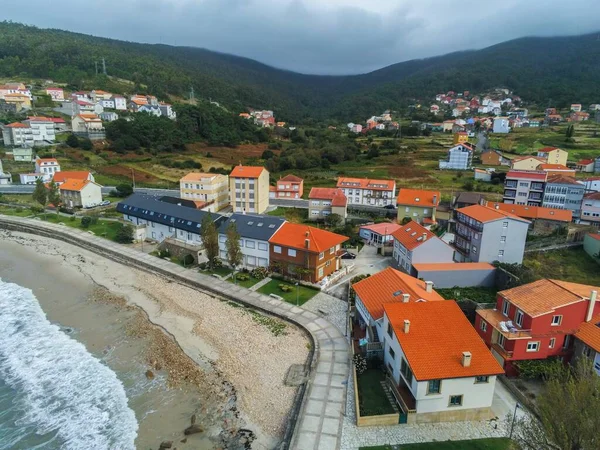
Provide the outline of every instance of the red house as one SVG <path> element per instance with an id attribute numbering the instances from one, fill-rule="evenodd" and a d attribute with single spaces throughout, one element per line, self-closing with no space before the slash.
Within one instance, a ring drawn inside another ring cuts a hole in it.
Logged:
<path id="1" fill-rule="evenodd" d="M 535 282 L 499 292 L 495 309 L 480 309 L 476 311 L 475 328 L 491 350 L 496 359 L 502 364 L 507 375 L 517 375 L 518 371 L 514 363 L 521 360 L 542 359 L 550 357 L 557 357 L 566 362 L 570 360 L 573 348 L 573 336 L 581 324 L 587 321 L 600 312 L 600 307 L 596 302 L 598 287 L 557 280 L 543 279 Z"/>

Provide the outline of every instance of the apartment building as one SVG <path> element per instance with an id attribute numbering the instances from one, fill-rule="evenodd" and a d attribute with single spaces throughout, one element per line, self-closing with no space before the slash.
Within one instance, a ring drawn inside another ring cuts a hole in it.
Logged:
<path id="1" fill-rule="evenodd" d="M 399 401 L 408 423 L 428 423 L 473 420 L 486 420 L 495 416 L 492 407 L 497 376 L 503 373 L 503 369 L 481 339 L 455 301 L 390 303 L 383 305 L 384 353 L 384 365 L 393 382 L 390 387 Z"/>
<path id="2" fill-rule="evenodd" d="M 393 241 L 393 258 L 395 266 L 399 268 L 403 271 L 413 276 L 417 275 L 417 271 L 412 264 L 425 263 L 453 263 L 455 250 L 450 246 L 439 238 L 433 233 L 416 222 L 412 220 L 392 233 Z"/>
<path id="3" fill-rule="evenodd" d="M 229 205 L 229 178 L 227 175 L 207 173 L 189 173 L 180 179 L 180 198 L 187 199 L 196 202 L 196 208 L 212 212 L 216 212 L 224 208 Z"/>
<path id="4" fill-rule="evenodd" d="M 520 205 L 542 206 L 545 186 L 548 174 L 542 171 L 522 171 L 512 170 L 507 173 L 505 180 L 504 187 L 503 203 L 512 203 Z"/>
<path id="5" fill-rule="evenodd" d="M 269 173 L 264 167 L 250 166 L 244 166 L 240 164 L 233 169 L 229 176 L 230 201 L 234 212 L 247 213 L 262 213 L 269 207 Z"/>
<path id="6" fill-rule="evenodd" d="M 439 191 L 435 191 L 412 189 L 401 188 L 398 195 L 397 201 L 398 213 L 397 218 L 399 223 L 408 218 L 412 220 L 426 225 L 430 225 L 436 222 L 436 208 L 439 206 L 441 195 Z"/>
<path id="7" fill-rule="evenodd" d="M 275 186 L 270 187 L 270 198 L 285 199 L 301 199 L 303 195 L 303 179 L 290 174 L 284 177 L 279 179 Z"/>
<path id="8" fill-rule="evenodd" d="M 600 228 L 600 192 L 595 192 L 593 193 L 585 194 L 582 203 L 581 223 L 594 225 Z"/>
<path id="9" fill-rule="evenodd" d="M 547 179 L 545 186 L 542 206 L 549 208 L 571 210 L 573 219 L 578 220 L 581 216 L 581 211 L 582 203 L 585 192 L 585 188 L 573 177 L 562 175 L 550 175 Z"/>
<path id="10" fill-rule="evenodd" d="M 30 126 L 34 146 L 47 145 L 54 143 L 56 138 L 55 131 L 55 125 L 52 119 L 44 117 L 30 117 L 23 122 Z"/>
<path id="11" fill-rule="evenodd" d="M 393 205 L 396 193 L 396 183 L 392 180 L 384 180 L 353 178 L 338 178 L 337 184 L 337 188 L 342 190 L 348 200 L 349 205 L 377 206 L 382 207 Z"/>
<path id="12" fill-rule="evenodd" d="M 454 245 L 465 262 L 486 262 L 491 263 L 495 261 L 510 263 L 522 263 L 527 233 L 530 223 L 529 221 L 499 209 L 480 205 L 472 205 L 455 211 L 456 233 Z"/>
<path id="13" fill-rule="evenodd" d="M 5 146 L 33 147 L 34 141 L 31 128 L 26 124 L 17 122 L 2 126 L 2 131 L 3 141 Z"/>
<path id="14" fill-rule="evenodd" d="M 312 187 L 308 197 L 309 201 L 309 209 L 308 220 L 321 220 L 331 214 L 337 214 L 345 220 L 347 217 L 347 199 L 342 190 L 335 188 L 322 188 Z"/>
<path id="15" fill-rule="evenodd" d="M 568 156 L 568 152 L 559 148 L 553 147 L 546 147 L 537 151 L 537 156 L 545 159 L 544 163 L 553 164 L 559 164 L 565 166 L 567 165 Z"/>
<path id="16" fill-rule="evenodd" d="M 294 276 L 313 283 L 319 283 L 340 268 L 339 251 L 343 242 L 348 241 L 347 237 L 321 229 L 299 224 L 285 222 L 269 240 L 270 246 L 270 260 L 272 269 L 285 275 Z"/>
<path id="17" fill-rule="evenodd" d="M 473 151 L 473 147 L 466 142 L 462 142 L 449 149 L 446 159 L 439 161 L 439 169 L 460 170 L 468 170 L 472 168 Z"/>
<path id="18" fill-rule="evenodd" d="M 475 328 L 509 376 L 519 373 L 515 362 L 523 360 L 536 360 L 559 356 L 565 362 L 571 359 L 573 348 L 573 336 L 583 323 L 588 322 L 600 312 L 600 307 L 597 302 L 597 292 L 600 288 L 592 286 L 558 280 L 543 279 L 522 286 L 498 292 L 496 304 L 493 309 L 480 309 L 476 310 Z"/>

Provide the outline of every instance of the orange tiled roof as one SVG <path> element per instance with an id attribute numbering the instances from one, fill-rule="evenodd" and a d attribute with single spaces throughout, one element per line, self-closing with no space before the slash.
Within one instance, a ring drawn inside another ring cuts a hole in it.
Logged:
<path id="1" fill-rule="evenodd" d="M 303 181 L 303 179 L 294 175 L 290 174 L 289 174 L 279 179 L 279 181 L 283 181 L 296 182 L 298 183 Z"/>
<path id="2" fill-rule="evenodd" d="M 247 166 L 239 165 L 235 166 L 230 174 L 230 177 L 249 178 L 258 178 L 262 173 L 262 172 L 266 170 L 264 167 L 256 166 Z"/>
<path id="3" fill-rule="evenodd" d="M 29 128 L 29 125 L 18 122 L 14 122 L 16 123 L 12 123 L 5 126 L 7 127 L 12 128 Z"/>
<path id="4" fill-rule="evenodd" d="M 590 322 L 585 322 L 580 325 L 579 329 L 575 335 L 576 337 L 588 346 L 595 350 L 596 352 L 600 352 L 600 315 L 596 315 Z"/>
<path id="5" fill-rule="evenodd" d="M 392 233 L 392 236 L 404 246 L 408 250 L 413 250 L 429 239 L 436 237 L 434 233 L 412 220 Z M 422 238 L 425 234 L 425 240 Z"/>
<path id="6" fill-rule="evenodd" d="M 61 190 L 74 191 L 81 191 L 86 185 L 90 183 L 90 181 L 88 180 L 72 179 L 67 179 L 64 183 L 59 186 L 60 191 Z"/>
<path id="7" fill-rule="evenodd" d="M 310 192 L 308 198 L 312 199 L 331 200 L 333 206 L 340 206 L 342 207 L 347 205 L 347 199 L 345 195 L 342 190 L 335 188 L 323 188 L 313 187 Z"/>
<path id="8" fill-rule="evenodd" d="M 505 298 L 511 303 L 532 317 L 534 317 L 552 312 L 557 308 L 588 299 L 592 290 L 600 290 L 600 288 L 592 286 L 558 280 L 547 279 L 543 279 L 527 284 L 499 292 L 498 294 Z"/>
<path id="9" fill-rule="evenodd" d="M 517 157 L 512 159 L 511 161 L 513 162 L 517 162 L 529 159 L 533 159 L 541 162 L 545 162 L 546 160 L 542 157 L 527 155 L 528 156 Z"/>
<path id="10" fill-rule="evenodd" d="M 406 205 L 426 207 L 435 207 L 439 205 L 441 196 L 439 191 L 435 191 L 411 189 L 401 188 L 398 195 L 397 200 L 397 205 Z"/>
<path id="11" fill-rule="evenodd" d="M 86 171 L 61 171 L 55 173 L 53 177 L 53 181 L 59 183 L 63 183 L 69 179 L 86 180 L 90 177 L 90 172 Z"/>
<path id="12" fill-rule="evenodd" d="M 504 371 L 463 313 L 455 301 L 443 301 L 441 302 L 422 302 L 387 304 L 383 307 L 415 378 L 419 381 L 480 376 L 490 376 L 502 374 Z M 462 363 L 463 352 L 471 352 L 471 364 L 465 368 Z M 404 320 L 410 320 L 409 333 L 404 333 Z"/>
<path id="13" fill-rule="evenodd" d="M 480 222 L 485 223 L 507 218 L 515 219 L 516 220 L 529 223 L 530 222 L 514 214 L 502 210 L 481 205 L 472 205 L 461 208 L 456 211 L 464 214 Z"/>
<path id="14" fill-rule="evenodd" d="M 383 222 L 382 223 L 360 226 L 360 229 L 366 229 L 381 235 L 387 236 L 388 235 L 394 235 L 392 234 L 401 228 L 400 224 L 395 223 Z"/>
<path id="15" fill-rule="evenodd" d="M 540 153 L 550 153 L 551 151 L 558 150 L 562 150 L 556 147 L 545 147 L 543 148 L 538 150 L 537 152 Z"/>
<path id="16" fill-rule="evenodd" d="M 579 184 L 575 178 L 571 176 L 559 174 L 553 174 L 555 175 L 550 175 L 547 180 L 548 183 L 571 184 L 574 185 L 579 185 Z M 572 172 L 576 172 L 573 169 Z"/>
<path id="17" fill-rule="evenodd" d="M 479 262 L 464 262 L 460 263 L 456 262 L 457 263 L 416 263 L 412 265 L 418 272 L 425 271 L 436 271 L 440 270 L 445 271 L 452 271 L 475 270 L 490 270 L 495 268 L 492 264 Z"/>
<path id="18" fill-rule="evenodd" d="M 571 222 L 572 218 L 572 210 L 567 210 L 534 206 L 500 203 L 496 203 L 491 206 L 493 207 L 497 207 L 501 210 L 526 219 L 542 219 L 566 222 Z"/>
<path id="19" fill-rule="evenodd" d="M 589 236 L 594 239 L 596 240 L 600 240 L 600 233 L 597 234 L 593 233 L 588 233 L 588 237 Z"/>
<path id="20" fill-rule="evenodd" d="M 210 179 L 214 178 L 217 174 L 207 173 L 197 173 L 191 172 L 193 173 L 189 173 L 181 178 L 180 181 L 201 181 L 204 179 Z"/>
<path id="21" fill-rule="evenodd" d="M 374 320 L 378 320 L 383 317 L 383 305 L 389 303 L 397 303 L 403 301 L 402 294 L 410 294 L 409 302 L 414 302 L 420 299 L 428 301 L 443 301 L 444 299 L 434 290 L 426 292 L 426 282 L 389 267 L 388 268 L 378 273 L 360 281 L 352 285 L 352 287 L 371 316 Z"/>
<path id="22" fill-rule="evenodd" d="M 377 190 L 393 190 L 395 187 L 395 180 L 373 179 L 359 178 L 355 178 L 339 177 L 337 183 L 337 188 L 355 188 Z"/>
<path id="23" fill-rule="evenodd" d="M 53 158 L 37 158 L 36 161 L 38 163 L 54 163 L 58 164 L 58 163 L 57 159 Z"/>
<path id="24" fill-rule="evenodd" d="M 594 159 L 585 159 L 584 160 L 580 160 L 578 163 L 577 161 L 577 165 L 587 165 L 592 164 L 594 163 Z"/>
<path id="25" fill-rule="evenodd" d="M 271 244 L 284 246 L 314 253 L 318 253 L 323 252 L 348 240 L 348 237 L 317 228 L 301 224 L 287 223 L 286 221 L 269 240 Z M 309 239 L 309 248 L 306 247 L 306 240 Z"/>
<path id="26" fill-rule="evenodd" d="M 574 169 L 570 169 L 564 165 L 560 164 L 539 164 L 537 168 L 541 170 L 572 170 Z"/>

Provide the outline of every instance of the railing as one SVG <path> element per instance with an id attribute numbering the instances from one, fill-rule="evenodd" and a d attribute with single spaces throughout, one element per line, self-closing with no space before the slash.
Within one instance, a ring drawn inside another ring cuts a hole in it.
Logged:
<path id="1" fill-rule="evenodd" d="M 496 350 L 495 351 L 502 356 L 505 356 L 510 359 L 511 358 L 513 357 L 514 352 L 512 351 L 508 351 L 501 347 L 499 344 L 496 343 L 491 346 L 492 350 Z"/>
<path id="2" fill-rule="evenodd" d="M 405 401 L 404 394 L 398 388 L 394 381 L 393 376 L 387 368 L 387 375 L 386 380 L 389 387 L 391 391 L 395 398 L 402 408 L 405 413 L 409 414 L 413 414 L 417 412 L 414 407 L 409 407 L 406 399 Z M 416 402 L 413 397 L 412 402 Z"/>

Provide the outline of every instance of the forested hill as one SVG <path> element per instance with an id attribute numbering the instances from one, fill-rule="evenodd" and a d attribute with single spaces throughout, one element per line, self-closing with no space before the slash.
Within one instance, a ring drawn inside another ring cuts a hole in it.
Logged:
<path id="1" fill-rule="evenodd" d="M 169 94 L 185 96 L 193 85 L 197 97 L 219 101 L 233 111 L 242 111 L 249 107 L 274 109 L 278 119 L 298 122 L 313 119 L 360 120 L 388 109 L 397 109 L 417 99 L 427 103 L 433 94 L 450 90 L 465 90 L 478 91 L 500 86 L 508 87 L 528 101 L 563 106 L 574 102 L 586 104 L 600 102 L 600 41 L 597 35 L 551 38 L 525 38 L 507 42 L 476 51 L 461 52 L 427 59 L 403 62 L 367 74 L 354 76 L 312 76 L 276 69 L 252 60 L 197 48 L 131 43 L 57 30 L 41 29 L 3 21 L 0 25 L 0 76 L 47 78 L 68 83 L 74 88 L 115 88 L 112 79 L 95 75 L 95 62 L 105 58 L 109 75 L 133 81 L 137 86 L 130 86 L 131 91 L 146 91 L 163 97 Z"/>

